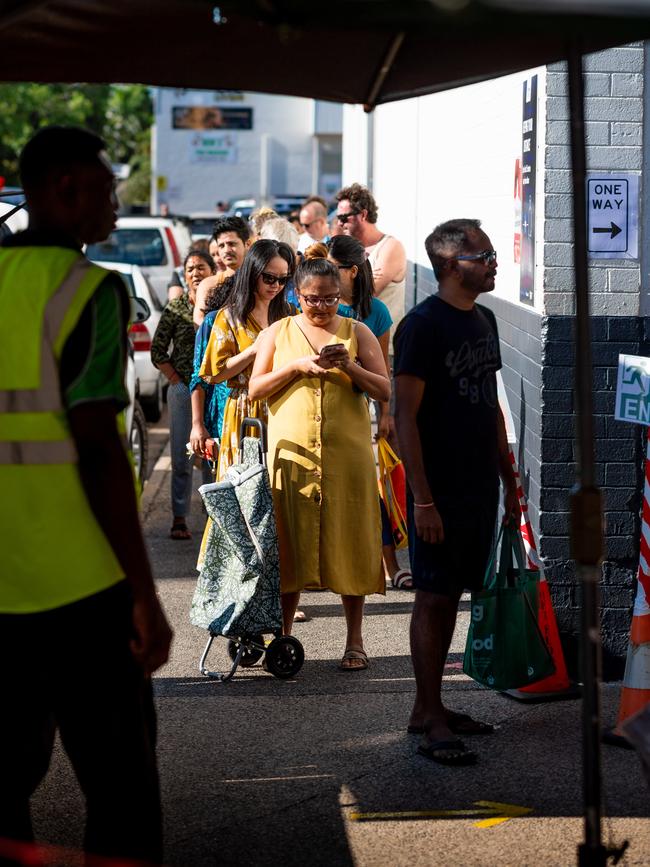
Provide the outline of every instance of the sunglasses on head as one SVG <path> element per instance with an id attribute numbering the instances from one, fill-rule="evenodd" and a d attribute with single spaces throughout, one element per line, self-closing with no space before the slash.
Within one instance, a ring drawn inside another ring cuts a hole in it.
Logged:
<path id="1" fill-rule="evenodd" d="M 345 226 L 349 219 L 359 214 L 359 211 L 350 211 L 350 212 L 338 214 L 336 215 L 338 222 Z"/>
<path id="2" fill-rule="evenodd" d="M 496 250 L 486 250 L 477 254 L 456 256 L 450 258 L 457 261 L 482 261 L 486 265 L 494 263 L 497 258 L 497 254 Z"/>
<path id="3" fill-rule="evenodd" d="M 266 272 L 262 272 L 261 277 L 264 284 L 270 286 L 276 283 L 281 287 L 284 287 L 289 279 L 289 275 L 281 276 L 276 275 Z"/>

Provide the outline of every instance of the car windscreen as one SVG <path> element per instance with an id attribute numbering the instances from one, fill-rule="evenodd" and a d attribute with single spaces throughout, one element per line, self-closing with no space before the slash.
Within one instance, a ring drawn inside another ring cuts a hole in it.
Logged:
<path id="1" fill-rule="evenodd" d="M 106 241 L 89 245 L 85 254 L 92 260 L 133 264 L 143 267 L 163 266 L 168 264 L 162 237 L 159 228 L 116 228 Z"/>
<path id="2" fill-rule="evenodd" d="M 216 217 L 214 218 L 193 218 L 190 222 L 190 229 L 192 236 L 211 236 Z"/>

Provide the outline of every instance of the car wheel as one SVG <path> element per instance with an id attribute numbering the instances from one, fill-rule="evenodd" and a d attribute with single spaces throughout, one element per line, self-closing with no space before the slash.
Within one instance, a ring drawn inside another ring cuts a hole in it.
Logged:
<path id="1" fill-rule="evenodd" d="M 130 435 L 130 447 L 133 458 L 134 467 L 136 476 L 142 489 L 146 476 L 147 465 L 148 459 L 148 433 L 144 413 L 138 401 L 135 401 L 132 425 Z"/>
<path id="2" fill-rule="evenodd" d="M 160 420 L 163 410 L 163 395 L 160 380 L 158 380 L 154 394 L 146 397 L 140 395 L 140 401 L 146 420 L 150 422 L 155 423 Z"/>

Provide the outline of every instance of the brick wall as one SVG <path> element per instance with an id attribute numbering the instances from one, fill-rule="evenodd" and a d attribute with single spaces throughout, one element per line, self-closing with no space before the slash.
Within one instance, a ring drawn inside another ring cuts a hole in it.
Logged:
<path id="1" fill-rule="evenodd" d="M 585 60 L 585 112 L 588 170 L 643 172 L 643 114 L 644 46 L 640 43 L 590 55 Z M 570 134 L 566 64 L 556 64 L 548 67 L 547 78 L 546 150 L 545 156 L 544 307 L 546 315 L 565 315 L 574 313 L 572 257 L 572 199 L 569 138 Z M 639 314 L 640 263 L 629 260 L 591 260 L 590 275 L 592 314 L 620 316 Z"/>
<path id="2" fill-rule="evenodd" d="M 573 406 L 573 377 L 574 361 L 573 320 L 574 306 L 572 256 L 572 204 L 566 67 L 561 63 L 548 68 L 544 194 L 545 209 L 541 395 L 542 437 L 539 512 L 540 551 L 545 560 L 560 627 L 574 668 L 580 623 L 579 588 L 574 565 L 569 558 L 568 499 L 576 475 Z M 640 262 L 632 260 L 591 260 L 589 268 L 593 353 L 594 421 L 597 482 L 603 491 L 605 506 L 606 553 L 601 586 L 601 617 L 605 676 L 619 676 L 627 645 L 638 558 L 639 512 L 643 481 L 644 431 L 635 425 L 618 423 L 613 419 L 618 353 L 648 354 L 642 309 Z M 626 171 L 641 174 L 643 168 L 644 46 L 640 43 L 591 55 L 585 59 L 585 110 L 588 171 Z"/>

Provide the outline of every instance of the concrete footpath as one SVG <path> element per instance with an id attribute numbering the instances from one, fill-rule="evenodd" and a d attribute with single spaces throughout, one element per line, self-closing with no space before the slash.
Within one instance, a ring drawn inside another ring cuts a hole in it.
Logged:
<path id="1" fill-rule="evenodd" d="M 344 621 L 338 597 L 328 592 L 305 593 L 300 606 L 311 620 L 295 626 L 295 634 L 305 646 L 306 662 L 294 681 L 279 681 L 258 667 L 240 670 L 233 681 L 225 685 L 200 677 L 197 666 L 207 633 L 188 624 L 188 610 L 196 579 L 194 567 L 204 521 L 197 495 L 190 524 L 194 537 L 190 543 L 169 540 L 169 460 L 163 453 L 147 485 L 143 501 L 144 526 L 161 595 L 176 633 L 171 660 L 155 677 L 159 724 L 159 751 L 168 865 L 297 865 L 380 867 L 387 865 L 494 865 L 566 867 L 577 863 L 576 848 L 583 837 L 582 822 L 580 701 L 525 706 L 480 687 L 460 671 L 470 603 L 463 602 L 443 690 L 449 706 L 498 725 L 495 735 L 465 739 L 481 756 L 475 768 L 444 768 L 416 755 L 417 738 L 405 732 L 415 689 L 408 649 L 408 625 L 413 595 L 392 590 L 367 600 L 364 636 L 371 663 L 367 672 L 343 673 L 337 667 L 344 646 Z M 605 747 L 603 751 L 604 842 L 631 841 L 625 865 L 650 865 L 650 795 L 635 753 Z M 35 797 L 34 812 L 39 838 L 80 849 L 84 806 L 66 758 L 58 747 L 49 776 Z M 619 685 L 603 686 L 604 720 L 613 721 L 618 704 Z M 211 667 L 227 665 L 226 641 L 216 641 Z"/>

